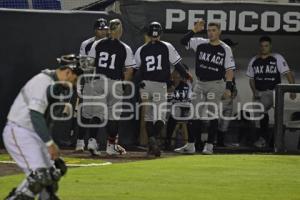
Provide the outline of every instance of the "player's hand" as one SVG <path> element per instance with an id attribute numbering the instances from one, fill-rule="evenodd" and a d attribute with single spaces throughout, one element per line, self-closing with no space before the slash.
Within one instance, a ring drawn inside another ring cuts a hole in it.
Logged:
<path id="1" fill-rule="evenodd" d="M 200 32 L 204 30 L 205 21 L 201 19 L 202 20 L 197 20 L 197 21 L 194 25 L 193 29 L 191 30 L 195 33 L 196 33 Z"/>
<path id="2" fill-rule="evenodd" d="M 226 89 L 223 95 L 223 99 L 228 99 L 232 97 L 232 94 L 230 90 Z"/>
<path id="3" fill-rule="evenodd" d="M 48 147 L 48 151 L 50 155 L 51 159 L 51 160 L 55 160 L 59 158 L 60 154 L 58 146 L 54 143 L 49 146 Z"/>
<path id="4" fill-rule="evenodd" d="M 290 98 L 291 100 L 295 100 L 297 98 L 297 94 L 295 93 L 290 93 Z"/>
<path id="5" fill-rule="evenodd" d="M 189 83 L 193 83 L 193 79 L 192 74 L 188 72 L 188 76 L 187 80 L 191 82 Z"/>
<path id="6" fill-rule="evenodd" d="M 258 91 L 254 91 L 253 94 L 253 100 L 261 99 L 260 98 Z"/>

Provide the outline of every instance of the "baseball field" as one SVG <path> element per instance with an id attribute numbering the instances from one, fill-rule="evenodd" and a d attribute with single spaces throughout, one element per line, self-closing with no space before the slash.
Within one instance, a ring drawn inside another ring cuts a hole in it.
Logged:
<path id="1" fill-rule="evenodd" d="M 110 200 L 122 199 L 123 200 L 154 200 L 158 199 L 171 200 L 193 200 L 197 199 L 212 200 L 300 200 L 300 156 L 260 155 L 223 155 L 208 156 L 199 155 L 189 156 L 169 156 L 158 159 L 142 160 L 138 160 L 127 162 L 114 162 L 111 164 L 106 161 L 92 159 L 66 158 L 68 164 L 83 164 L 82 167 L 71 167 L 68 172 L 61 182 L 60 187 L 59 196 L 64 200 L 97 200 L 101 199 Z M 0 199 L 3 199 L 10 190 L 25 177 L 21 174 L 15 171 L 14 175 L 2 175 L 0 178 Z M 0 160 L 4 161 L 8 159 L 8 155 L 0 154 Z M 99 165 L 92 167 L 83 165 L 90 163 L 97 164 L 106 163 L 103 165 Z M 2 166 L 6 165 L 2 163 L 0 169 L 5 170 Z"/>

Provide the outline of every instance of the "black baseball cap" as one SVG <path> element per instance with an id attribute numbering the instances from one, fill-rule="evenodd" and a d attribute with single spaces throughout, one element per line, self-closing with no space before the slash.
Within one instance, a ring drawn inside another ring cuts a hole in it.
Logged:
<path id="1" fill-rule="evenodd" d="M 108 24 L 107 20 L 103 18 L 99 18 L 99 20 L 98 18 L 94 24 L 94 30 L 108 30 Z"/>
<path id="2" fill-rule="evenodd" d="M 235 42 L 230 39 L 231 38 L 227 38 L 221 41 L 225 42 L 224 43 L 231 47 L 233 47 L 239 44 L 237 43 L 239 42 Z"/>

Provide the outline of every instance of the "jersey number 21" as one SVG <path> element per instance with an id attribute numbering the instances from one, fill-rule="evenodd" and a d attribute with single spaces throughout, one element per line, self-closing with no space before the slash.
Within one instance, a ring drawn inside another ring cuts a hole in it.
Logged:
<path id="1" fill-rule="evenodd" d="M 158 57 L 151 56 L 147 56 L 145 59 L 146 61 L 147 71 L 162 70 L 161 61 L 161 55 L 156 56 Z"/>
<path id="2" fill-rule="evenodd" d="M 110 69 L 115 69 L 115 64 L 116 54 L 111 55 L 111 56 L 106 52 L 100 52 L 98 66 L 101 67 L 106 68 L 108 67 Z M 108 66 L 109 61 L 110 61 L 110 65 Z"/>

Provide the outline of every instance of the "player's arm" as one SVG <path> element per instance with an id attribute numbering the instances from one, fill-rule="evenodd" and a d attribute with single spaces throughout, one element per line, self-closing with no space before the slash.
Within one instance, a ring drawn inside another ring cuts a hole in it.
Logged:
<path id="1" fill-rule="evenodd" d="M 169 43 L 166 43 L 167 47 L 168 47 L 169 55 L 169 61 L 179 73 L 182 78 L 186 79 L 190 79 L 192 82 L 192 78 L 191 76 L 188 72 L 184 65 L 182 63 L 182 59 L 181 57 L 173 45 Z"/>
<path id="2" fill-rule="evenodd" d="M 79 54 L 81 56 L 86 56 L 85 47 L 85 46 L 84 42 L 83 42 L 80 47 Z"/>
<path id="3" fill-rule="evenodd" d="M 251 90 L 253 94 L 253 96 L 255 99 L 258 95 L 256 94 L 258 94 L 255 86 L 254 73 L 252 65 L 254 60 L 256 59 L 254 58 L 253 57 L 248 65 L 247 71 L 246 74 L 249 78 L 249 83 Z"/>
<path id="4" fill-rule="evenodd" d="M 291 84 L 295 84 L 295 80 L 294 75 L 292 71 L 288 71 L 285 75 L 290 85 Z M 297 98 L 297 94 L 295 93 L 290 93 L 290 99 L 294 100 L 295 99 Z"/>
<path id="5" fill-rule="evenodd" d="M 55 159 L 59 158 L 59 153 L 58 148 L 54 142 L 50 134 L 49 130 L 47 126 L 46 121 L 43 114 L 39 112 L 34 110 L 30 110 L 30 115 L 31 121 L 33 125 L 35 131 L 48 148 L 48 150 L 52 160 L 57 160 Z"/>
<path id="6" fill-rule="evenodd" d="M 292 71 L 288 71 L 285 75 L 285 76 L 287 79 L 290 85 L 291 84 L 295 84 L 295 80 L 294 75 Z"/>
<path id="7" fill-rule="evenodd" d="M 224 98 L 228 98 L 232 96 L 232 93 L 234 89 L 234 85 L 233 81 L 234 77 L 235 63 L 232 52 L 231 48 L 228 46 L 226 46 L 225 50 L 226 54 L 225 59 L 225 75 L 226 85 L 224 94 Z"/>
<path id="8" fill-rule="evenodd" d="M 255 82 L 253 78 L 250 78 L 249 80 L 249 84 L 254 97 L 255 99 L 257 97 L 257 93 L 255 85 Z"/>
<path id="9" fill-rule="evenodd" d="M 178 72 L 183 79 L 184 77 L 184 79 L 192 81 L 192 77 L 185 67 L 181 61 L 179 62 L 178 63 L 174 65 L 174 67 Z"/>
<path id="10" fill-rule="evenodd" d="M 142 83 L 142 76 L 143 78 L 141 67 L 140 69 L 141 63 L 141 59 L 140 52 L 142 48 L 143 47 L 139 47 L 135 53 L 134 59 L 135 57 L 136 66 L 137 70 L 134 76 L 134 80 L 137 85 L 141 88 L 144 88 L 145 84 L 144 86 L 144 83 Z"/>
<path id="11" fill-rule="evenodd" d="M 131 81 L 133 79 L 134 69 L 135 68 L 129 67 L 125 67 L 124 78 L 125 81 Z"/>
<path id="12" fill-rule="evenodd" d="M 96 46 L 98 45 L 99 41 L 95 41 L 97 42 L 94 42 L 90 50 L 88 55 L 90 59 L 89 64 L 90 62 L 91 66 L 97 67 L 95 62 L 96 56 Z"/>
<path id="13" fill-rule="evenodd" d="M 278 70 L 282 76 L 283 75 L 284 75 L 289 83 L 290 84 L 295 84 L 295 80 L 293 72 L 291 71 L 289 66 L 288 65 L 286 61 L 283 57 L 284 56 L 282 56 L 278 54 L 276 54 L 276 57 L 278 66 Z"/>
<path id="14" fill-rule="evenodd" d="M 124 76 L 124 80 L 127 81 L 132 81 L 135 68 L 136 70 L 137 68 L 136 61 L 135 61 L 133 53 L 130 47 L 126 45 L 125 47 L 126 51 L 126 57 L 124 65 L 125 65 Z"/>
<path id="15" fill-rule="evenodd" d="M 43 114 L 39 112 L 34 110 L 30 110 L 30 117 L 34 128 L 36 132 L 42 140 L 48 146 L 53 143 L 53 140 L 50 134 L 47 126 L 46 121 Z"/>
<path id="16" fill-rule="evenodd" d="M 290 69 L 290 68 L 287 63 L 285 59 L 284 59 L 282 55 L 278 54 L 276 54 L 277 64 L 278 70 L 281 74 L 285 76 L 289 83 L 290 84 L 295 84 L 295 79 L 293 73 Z M 296 93 L 290 93 L 290 99 L 295 100 L 297 96 Z"/>
<path id="17" fill-rule="evenodd" d="M 234 70 L 233 69 L 230 69 L 226 70 L 225 76 L 226 82 L 232 82 L 234 77 Z"/>
<path id="18" fill-rule="evenodd" d="M 180 39 L 180 43 L 188 48 L 190 48 L 194 49 L 194 46 L 197 46 L 193 44 L 197 42 L 192 40 L 192 39 L 195 34 L 200 32 L 204 30 L 204 26 L 205 22 L 202 20 L 198 20 L 195 24 L 192 30 L 185 34 L 181 40 Z"/>

